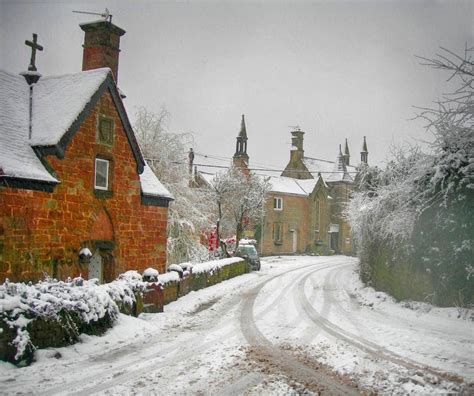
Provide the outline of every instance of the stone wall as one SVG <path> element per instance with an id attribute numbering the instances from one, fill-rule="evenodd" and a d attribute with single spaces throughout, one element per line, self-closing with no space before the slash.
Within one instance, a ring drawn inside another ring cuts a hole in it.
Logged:
<path id="1" fill-rule="evenodd" d="M 112 242 L 106 246 L 112 247 L 104 280 L 109 281 L 129 269 L 143 270 L 149 267 L 157 268 L 161 273 L 165 270 L 166 248 L 167 207 L 141 205 L 141 191 L 136 162 L 110 93 L 106 91 L 92 110 L 67 146 L 63 160 L 54 156 L 45 157 L 48 164 L 55 172 L 60 182 L 52 192 L 48 192 L 0 187 L 0 282 L 9 277 L 12 281 L 25 280 L 38 280 L 44 272 L 60 279 L 78 276 L 88 277 L 88 266 L 79 262 L 78 253 L 82 247 L 94 247 L 92 241 Z M 96 156 L 110 160 L 110 191 L 98 192 L 94 190 L 94 169 Z M 99 116 L 114 120 L 114 136 L 112 146 L 97 143 L 97 125 Z"/>
<path id="2" fill-rule="evenodd" d="M 305 252 L 308 241 L 308 201 L 307 197 L 288 194 L 269 193 L 266 204 L 264 222 L 264 230 L 261 241 L 261 251 L 262 255 L 279 254 L 289 254 L 294 253 L 293 246 L 293 234 L 296 233 L 296 238 L 297 244 L 296 249 L 296 253 L 301 253 Z M 274 224 L 281 224 L 282 228 L 281 241 L 275 241 L 273 237 L 273 228 Z M 273 201 L 274 197 L 279 197 L 283 199 L 283 206 L 282 210 L 275 210 L 273 207 Z"/>

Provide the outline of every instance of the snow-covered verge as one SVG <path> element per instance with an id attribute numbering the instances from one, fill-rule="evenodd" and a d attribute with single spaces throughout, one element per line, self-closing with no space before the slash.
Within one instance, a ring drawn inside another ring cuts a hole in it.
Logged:
<path id="1" fill-rule="evenodd" d="M 129 271 L 119 276 L 114 282 L 102 285 L 98 284 L 97 280 L 85 280 L 81 278 L 77 278 L 63 282 L 49 278 L 36 284 L 14 283 L 7 281 L 0 285 L 0 337 L 4 345 L 0 352 L 0 359 L 10 361 L 17 364 L 31 363 L 34 351 L 37 347 L 70 344 L 77 341 L 79 334 L 83 333 L 94 334 L 103 332 L 113 325 L 120 312 L 132 313 L 132 306 L 136 303 L 136 295 L 145 292 L 146 284 L 142 280 L 142 276 L 135 271 Z M 50 338 L 49 343 L 42 338 L 45 332 Z"/>

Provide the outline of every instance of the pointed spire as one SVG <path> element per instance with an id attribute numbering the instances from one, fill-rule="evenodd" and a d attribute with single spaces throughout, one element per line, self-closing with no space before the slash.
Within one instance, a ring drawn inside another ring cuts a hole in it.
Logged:
<path id="1" fill-rule="evenodd" d="M 344 162 L 346 166 L 350 164 L 350 155 L 348 145 L 348 141 L 346 137 L 345 141 L 344 154 L 343 153 Z"/>
<path id="2" fill-rule="evenodd" d="M 236 139 L 236 151 L 234 155 L 234 157 L 243 155 L 247 157 L 247 139 L 248 141 L 247 135 L 244 115 L 242 115 L 241 126 L 241 128 L 239 134 Z"/>
<path id="3" fill-rule="evenodd" d="M 368 153 L 366 140 L 366 136 L 364 136 L 363 141 L 362 152 L 366 152 Z"/>
<path id="4" fill-rule="evenodd" d="M 345 161 L 345 157 L 342 152 L 342 148 L 340 144 L 339 146 L 339 153 L 338 153 L 336 162 L 334 164 L 334 168 L 332 173 L 328 176 L 327 181 L 333 182 L 346 181 L 352 181 L 352 179 L 347 170 L 346 164 Z"/>
<path id="5" fill-rule="evenodd" d="M 245 123 L 245 118 L 242 114 L 241 127 L 240 132 L 236 139 L 236 150 L 233 157 L 233 166 L 239 169 L 248 175 L 248 162 L 249 158 L 247 154 L 247 139 L 248 141 Z"/>
<path id="6" fill-rule="evenodd" d="M 339 147 L 339 153 L 337 157 L 336 165 L 334 171 L 339 172 L 347 172 L 346 165 L 344 160 L 344 156 L 342 153 L 342 149 L 340 144 Z"/>
<path id="7" fill-rule="evenodd" d="M 244 114 L 242 114 L 241 127 L 239 135 L 239 137 L 244 138 L 245 138 L 246 140 L 247 136 Z"/>
<path id="8" fill-rule="evenodd" d="M 368 164 L 368 152 L 366 140 L 366 136 L 364 136 L 363 144 L 361 154 L 361 162 L 363 163 Z"/>

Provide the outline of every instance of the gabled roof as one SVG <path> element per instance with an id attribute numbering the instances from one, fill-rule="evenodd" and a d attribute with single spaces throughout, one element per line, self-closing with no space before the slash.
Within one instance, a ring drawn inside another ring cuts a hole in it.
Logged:
<path id="1" fill-rule="evenodd" d="M 288 177 L 282 176 L 276 177 L 270 177 L 269 182 L 271 186 L 269 192 L 306 196 L 310 194 L 314 188 L 316 184 L 317 180 L 311 179 L 300 180 Z"/>
<path id="2" fill-rule="evenodd" d="M 53 185 L 59 182 L 46 168 L 41 160 L 43 156 L 54 155 L 63 158 L 66 147 L 92 109 L 106 90 L 110 92 L 119 115 L 137 165 L 137 173 L 142 174 L 146 165 L 129 121 L 110 69 L 102 68 L 66 75 L 43 77 L 33 86 L 31 128 L 29 119 L 30 87 L 22 76 L 8 73 L 0 70 L 0 179 L 14 181 L 21 186 L 26 181 Z M 145 176 L 146 187 L 142 186 L 142 192 L 150 192 L 151 185 L 150 178 Z M 157 189 L 159 184 L 153 183 Z"/>
<path id="3" fill-rule="evenodd" d="M 106 80 L 110 69 L 103 68 L 80 73 L 66 75 L 42 77 L 34 86 L 33 91 L 33 108 L 31 146 L 52 146 L 58 144 L 64 135 L 73 125 L 74 121 L 78 119 L 84 109 L 94 95 Z"/>

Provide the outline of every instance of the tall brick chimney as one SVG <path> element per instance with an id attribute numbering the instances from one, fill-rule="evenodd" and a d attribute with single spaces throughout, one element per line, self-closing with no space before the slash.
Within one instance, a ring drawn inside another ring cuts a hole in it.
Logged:
<path id="1" fill-rule="evenodd" d="M 88 23 L 80 24 L 80 27 L 85 33 L 83 48 L 83 60 L 82 71 L 105 67 L 109 67 L 112 71 L 116 82 L 118 81 L 118 70 L 120 46 L 120 37 L 126 33 L 125 31 L 107 20 L 101 20 Z"/>

